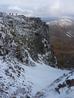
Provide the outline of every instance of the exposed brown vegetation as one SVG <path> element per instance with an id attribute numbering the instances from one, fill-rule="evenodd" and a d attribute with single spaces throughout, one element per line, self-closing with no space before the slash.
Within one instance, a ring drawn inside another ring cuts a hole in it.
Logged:
<path id="1" fill-rule="evenodd" d="M 51 26 L 50 24 L 49 28 L 50 26 L 50 40 L 51 46 L 55 56 L 56 56 L 57 60 L 57 63 L 58 67 L 63 68 L 74 68 L 74 32 L 73 34 L 74 30 L 73 31 L 74 26 L 73 28 L 74 25 L 73 25 L 69 27 L 62 27 L 58 25 L 57 26 L 55 25 Z M 69 37 L 65 34 L 68 32 L 69 32 L 70 30 L 70 32 L 72 36 L 73 37 Z"/>

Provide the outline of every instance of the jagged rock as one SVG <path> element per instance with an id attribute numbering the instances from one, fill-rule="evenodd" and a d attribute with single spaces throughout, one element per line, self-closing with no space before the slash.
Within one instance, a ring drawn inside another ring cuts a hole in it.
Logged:
<path id="1" fill-rule="evenodd" d="M 43 63 L 48 64 L 52 65 L 55 64 L 55 60 L 53 54 L 51 50 L 50 43 L 49 32 L 49 28 L 47 24 L 46 26 L 46 23 L 41 21 L 40 18 L 28 17 L 26 17 L 22 15 L 13 16 L 4 14 L 2 15 L 0 15 L 1 18 L 0 19 L 2 22 L 1 24 L 0 22 L 0 28 L 1 28 L 0 32 L 4 32 L 2 34 L 4 33 L 4 36 L 0 35 L 1 39 L 0 40 L 0 46 L 3 48 L 0 48 L 0 55 L 3 56 L 9 55 L 9 57 L 12 56 L 16 58 L 20 61 L 27 64 L 29 63 L 28 61 L 29 57 L 27 56 L 31 56 L 31 58 L 35 61 L 39 62 L 40 61 L 45 62 Z M 26 54 L 25 50 L 29 51 Z M 41 55 L 41 59 L 40 57 Z"/>

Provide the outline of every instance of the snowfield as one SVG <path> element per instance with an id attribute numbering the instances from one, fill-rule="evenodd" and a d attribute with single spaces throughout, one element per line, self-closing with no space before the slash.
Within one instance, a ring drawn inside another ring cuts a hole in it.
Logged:
<path id="1" fill-rule="evenodd" d="M 39 63 L 33 62 L 34 65 L 32 66 L 27 66 L 23 64 L 22 64 L 16 60 L 16 63 L 12 62 L 3 62 L 4 61 L 0 60 L 0 86 L 2 82 L 4 86 L 3 85 L 3 90 L 6 92 L 8 92 L 8 94 L 2 93 L 0 91 L 0 94 L 1 98 L 12 98 L 11 96 L 17 95 L 17 97 L 15 98 L 22 98 L 20 97 L 24 95 L 25 97 L 27 93 L 29 97 L 30 95 L 30 98 L 45 98 L 50 98 L 51 95 L 51 98 L 74 98 L 70 96 L 71 97 L 64 97 L 64 95 L 65 91 L 63 94 L 58 94 L 55 90 L 55 88 L 57 84 L 59 81 L 57 83 L 55 80 L 62 76 L 63 77 L 59 80 L 62 81 L 64 81 L 66 77 L 63 76 L 69 73 L 69 71 L 57 69 L 51 67 L 42 63 Z M 37 97 L 37 93 L 39 92 L 43 92 L 44 93 L 44 97 L 39 96 Z M 19 75 L 18 73 L 19 71 Z M 25 92 L 24 90 L 25 88 Z"/>
<path id="2" fill-rule="evenodd" d="M 26 79 L 26 80 L 31 81 L 34 85 L 34 87 L 32 88 L 33 92 L 32 90 L 33 94 L 33 95 L 38 91 L 44 88 L 49 85 L 55 80 L 65 73 L 67 73 L 67 72 L 60 70 L 59 70 L 52 68 L 51 67 L 44 64 L 39 64 L 37 62 L 35 67 L 32 67 L 28 68 L 30 67 L 25 67 L 25 71 L 26 75 L 25 73 Z"/>

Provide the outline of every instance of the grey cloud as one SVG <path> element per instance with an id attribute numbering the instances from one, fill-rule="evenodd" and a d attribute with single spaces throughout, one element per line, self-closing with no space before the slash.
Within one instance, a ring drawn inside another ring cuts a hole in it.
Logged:
<path id="1" fill-rule="evenodd" d="M 8 9 L 10 7 L 14 7 L 16 10 L 18 7 L 18 10 L 24 10 L 25 13 L 30 13 L 30 15 L 35 16 L 41 16 L 39 17 L 46 16 L 60 16 L 68 14 L 74 14 L 74 0 L 2 0 L 0 3 L 0 5 L 8 5 Z"/>

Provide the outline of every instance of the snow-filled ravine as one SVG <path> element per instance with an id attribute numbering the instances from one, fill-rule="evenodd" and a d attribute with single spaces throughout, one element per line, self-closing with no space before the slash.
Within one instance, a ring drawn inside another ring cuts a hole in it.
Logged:
<path id="1" fill-rule="evenodd" d="M 35 94 L 45 88 L 49 85 L 53 83 L 52 82 L 64 74 L 67 74 L 69 71 L 57 69 L 51 67 L 42 63 L 41 64 L 39 63 L 34 62 L 33 64 L 35 65 L 31 66 L 27 66 L 23 64 L 19 63 L 16 61 L 15 63 L 11 61 L 5 62 L 2 60 L 0 60 L 0 86 L 1 84 L 0 90 L 3 89 L 4 92 L 2 93 L 0 92 L 0 96 L 1 96 L 0 98 L 11 98 L 11 96 L 17 95 L 16 98 L 21 98 L 19 97 L 24 95 L 24 97 L 26 93 L 27 94 L 31 97 L 35 96 Z M 23 90 L 23 94 L 22 92 L 22 88 L 24 91 L 24 87 L 25 89 L 25 93 Z M 3 86 L 1 85 L 2 83 L 3 85 Z M 56 96 L 52 97 L 55 98 L 55 97 Z"/>
<path id="2" fill-rule="evenodd" d="M 38 91 L 39 91 L 49 85 L 55 80 L 65 73 L 67 73 L 67 71 L 63 70 L 64 71 L 53 68 L 51 68 L 51 67 L 44 64 L 38 64 L 37 62 L 35 67 L 29 67 L 25 66 L 25 74 L 26 80 L 32 82 L 34 84 L 32 89 L 33 91 L 32 90 L 33 94 L 33 95 Z"/>

